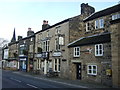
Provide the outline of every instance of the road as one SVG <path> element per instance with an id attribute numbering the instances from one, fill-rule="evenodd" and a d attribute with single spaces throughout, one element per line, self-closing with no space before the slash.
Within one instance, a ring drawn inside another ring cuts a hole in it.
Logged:
<path id="1" fill-rule="evenodd" d="M 39 79 L 36 77 L 25 75 L 23 75 L 17 74 L 11 71 L 7 71 L 3 70 L 2 73 L 2 88 L 31 88 L 43 90 L 46 88 L 46 89 L 49 88 L 47 89 L 52 88 L 61 88 L 66 90 L 67 88 L 69 90 L 71 88 L 82 88 L 80 87 L 71 85 L 58 82 L 54 82 L 49 80 L 48 81 L 43 79 Z"/>

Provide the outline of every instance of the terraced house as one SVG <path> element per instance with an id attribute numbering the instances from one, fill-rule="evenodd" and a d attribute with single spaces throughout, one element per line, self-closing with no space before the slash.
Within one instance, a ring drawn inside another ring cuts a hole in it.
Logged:
<path id="1" fill-rule="evenodd" d="M 115 68 L 116 64 L 118 61 L 118 59 L 113 59 L 117 57 L 112 57 L 113 55 L 115 56 L 113 50 L 116 48 L 113 45 L 114 40 L 115 37 L 113 32 L 119 31 L 114 31 L 112 26 L 112 29 L 111 26 L 110 22 L 113 22 L 114 20 L 118 20 L 119 17 L 120 19 L 120 4 L 117 5 L 116 5 L 92 14 L 86 18 L 84 20 L 85 26 L 82 30 L 81 34 L 82 34 L 79 39 L 72 42 L 73 43 L 68 44 L 68 46 L 70 49 L 71 68 L 70 69 L 72 73 L 71 74 L 71 78 L 74 79 L 78 79 L 91 82 L 100 83 L 110 86 L 114 85 L 116 81 L 118 85 L 120 85 L 118 81 L 116 80 L 120 77 L 118 65 L 117 66 L 117 71 L 116 73 Z M 116 46 L 117 49 L 119 47 L 117 46 Z M 114 47 L 114 49 L 110 49 L 113 48 Z M 117 51 L 116 53 L 118 53 Z M 116 75 L 116 79 L 115 77 Z"/>
<path id="2" fill-rule="evenodd" d="M 70 18 L 67 19 L 57 23 L 51 26 L 49 26 L 47 21 L 45 21 L 43 22 L 43 26 L 47 26 L 47 28 L 42 29 L 42 30 L 36 33 L 35 34 L 35 54 L 36 52 L 35 59 L 34 66 L 37 66 L 33 68 L 35 69 L 33 70 L 39 70 L 41 74 L 47 74 L 48 71 L 51 70 L 55 72 L 60 76 L 58 77 L 65 78 L 70 78 L 70 73 L 71 71 L 69 69 L 70 65 L 70 61 L 69 56 L 70 58 L 69 52 L 69 48 L 67 46 L 69 43 L 79 38 L 82 34 L 80 33 L 82 30 L 83 25 L 84 27 L 83 20 L 83 19 L 90 15 L 90 14 L 94 13 L 95 9 L 87 4 L 83 4 L 85 3 L 81 4 L 81 14 L 77 16 Z"/>
<path id="3" fill-rule="evenodd" d="M 50 26 L 46 20 L 43 21 L 42 30 L 39 31 L 35 33 L 30 29 L 32 28 L 28 28 L 27 37 L 23 38 L 20 36 L 18 37 L 18 41 L 16 41 L 15 34 L 14 32 L 11 42 L 8 47 L 9 51 L 9 58 L 10 62 L 14 62 L 13 66 L 22 71 L 33 71 L 38 72 L 41 76 L 41 74 L 45 74 L 45 76 L 48 72 L 52 71 L 61 78 L 65 78 L 74 80 L 79 79 L 77 80 L 82 80 L 88 82 L 100 83 L 105 85 L 117 87 L 120 87 L 120 59 L 119 61 L 120 55 L 120 42 L 119 44 L 120 32 L 120 4 L 110 7 L 100 11 L 96 12 L 95 11 L 94 7 L 91 6 L 87 4 L 82 3 L 81 6 L 81 14 L 64 20 L 55 24 L 51 26 Z"/>
<path id="4" fill-rule="evenodd" d="M 27 37 L 23 38 L 19 36 L 19 44 L 18 48 L 19 52 L 19 69 L 22 71 L 27 71 L 28 72 L 33 70 L 33 65 L 34 59 L 33 61 L 34 55 L 34 40 L 35 42 L 34 37 L 34 31 L 31 30 L 31 28 L 28 28 Z"/>
<path id="5" fill-rule="evenodd" d="M 8 55 L 8 62 L 9 66 L 7 66 L 11 69 L 17 70 L 18 68 L 18 43 L 20 42 L 16 41 L 15 28 L 14 31 L 13 36 L 11 41 L 8 45 L 9 52 Z"/>

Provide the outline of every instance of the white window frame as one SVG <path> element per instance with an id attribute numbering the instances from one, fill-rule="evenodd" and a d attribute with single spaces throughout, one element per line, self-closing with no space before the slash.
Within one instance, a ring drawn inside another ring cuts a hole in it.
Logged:
<path id="1" fill-rule="evenodd" d="M 26 43 L 25 39 L 23 43 L 25 44 Z"/>
<path id="2" fill-rule="evenodd" d="M 33 38 L 31 38 L 30 41 L 33 41 Z"/>
<path id="3" fill-rule="evenodd" d="M 91 31 L 90 27 L 90 23 L 88 21 L 86 24 L 86 32 L 87 32 Z M 88 24 L 89 24 L 89 25 L 88 26 Z M 89 29 L 88 30 L 88 28 L 89 28 Z"/>
<path id="4" fill-rule="evenodd" d="M 54 71 L 56 72 L 60 72 L 61 64 L 61 59 L 54 59 Z M 55 62 L 56 62 L 56 63 L 55 64 Z"/>
<path id="5" fill-rule="evenodd" d="M 43 41 L 43 51 L 46 51 L 45 45 L 47 44 L 45 43 L 47 42 Z"/>
<path id="6" fill-rule="evenodd" d="M 52 68 L 52 61 L 48 61 L 48 67 L 51 68 Z"/>
<path id="7" fill-rule="evenodd" d="M 33 52 L 33 45 L 30 45 L 29 48 L 29 52 Z"/>
<path id="8" fill-rule="evenodd" d="M 60 27 L 62 26 L 58 26 L 57 28 L 56 26 L 56 34 L 60 34 L 61 32 L 61 28 Z"/>
<path id="9" fill-rule="evenodd" d="M 104 28 L 104 19 L 100 19 L 99 22 L 99 28 Z"/>
<path id="10" fill-rule="evenodd" d="M 58 59 L 57 62 L 57 71 L 60 72 L 61 63 L 61 59 Z"/>
<path id="11" fill-rule="evenodd" d="M 97 69 L 97 65 L 92 65 L 88 65 L 87 68 L 87 74 L 90 75 L 97 75 Z M 94 69 L 93 68 L 95 66 L 96 67 L 95 72 L 96 70 L 96 73 L 94 73 Z M 91 74 L 89 71 L 91 70 Z M 92 68 L 90 69 L 89 66 Z"/>
<path id="12" fill-rule="evenodd" d="M 103 44 L 96 44 L 95 47 L 95 56 L 103 56 L 103 50 L 104 52 L 103 48 Z M 97 49 L 97 47 L 98 47 L 98 48 Z M 100 49 L 100 47 L 101 47 L 101 48 Z M 101 53 L 100 54 L 100 52 L 101 52 Z"/>
<path id="13" fill-rule="evenodd" d="M 95 29 L 104 28 L 104 19 L 97 19 L 95 22 Z"/>
<path id="14" fill-rule="evenodd" d="M 49 31 L 45 32 L 47 33 L 47 36 L 45 37 L 49 37 Z"/>
<path id="15" fill-rule="evenodd" d="M 59 44 L 59 38 L 56 38 L 55 41 L 55 49 L 56 51 L 60 51 L 60 47 L 61 48 Z"/>
<path id="16" fill-rule="evenodd" d="M 80 47 L 74 47 L 74 57 L 80 57 Z"/>
<path id="17" fill-rule="evenodd" d="M 50 45 L 50 41 L 48 39 L 47 41 L 43 41 L 43 51 L 46 52 L 50 50 L 49 43 Z"/>
<path id="18" fill-rule="evenodd" d="M 64 45 L 64 37 L 60 36 L 59 39 L 59 45 Z"/>
<path id="19" fill-rule="evenodd" d="M 112 15 L 112 20 L 116 20 L 116 19 L 120 18 L 120 13 Z"/>
<path id="20" fill-rule="evenodd" d="M 37 63 L 37 69 L 40 69 L 40 60 L 38 58 Z"/>

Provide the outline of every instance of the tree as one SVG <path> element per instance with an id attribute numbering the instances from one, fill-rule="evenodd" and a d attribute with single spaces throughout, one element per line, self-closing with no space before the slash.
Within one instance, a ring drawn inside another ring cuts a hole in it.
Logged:
<path id="1" fill-rule="evenodd" d="M 3 38 L 0 38 L 0 45 L 1 49 L 5 44 L 7 44 L 9 41 Z"/>

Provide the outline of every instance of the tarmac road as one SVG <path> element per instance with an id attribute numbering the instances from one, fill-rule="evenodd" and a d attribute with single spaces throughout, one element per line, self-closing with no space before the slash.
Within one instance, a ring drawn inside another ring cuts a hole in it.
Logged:
<path id="1" fill-rule="evenodd" d="M 56 89 L 54 88 L 61 89 L 66 89 L 64 90 L 68 89 L 69 90 L 71 88 L 73 89 L 76 88 L 74 89 L 81 88 L 81 89 L 85 87 L 75 86 L 68 84 L 58 82 L 54 82 L 49 80 L 48 82 L 48 80 L 40 79 L 37 78 L 33 76 L 21 75 L 11 72 L 13 71 L 3 70 L 2 73 L 2 86 L 3 90 L 5 89 L 3 88 L 26 88 L 26 89 L 28 88 L 44 90 L 45 89 L 54 89 L 52 88 Z M 89 88 L 85 88 L 86 90 Z"/>

